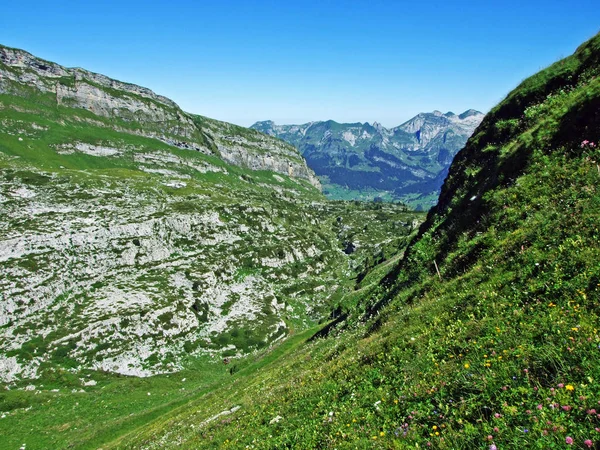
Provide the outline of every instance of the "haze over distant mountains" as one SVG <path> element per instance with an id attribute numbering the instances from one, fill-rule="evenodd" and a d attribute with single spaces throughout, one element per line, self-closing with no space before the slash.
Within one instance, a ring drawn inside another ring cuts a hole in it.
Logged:
<path id="1" fill-rule="evenodd" d="M 388 129 L 377 123 L 338 123 L 332 120 L 312 122 L 300 125 L 278 125 L 271 121 L 256 122 L 251 128 L 279 138 L 297 147 L 305 158 L 308 164 L 320 178 L 325 194 L 331 199 L 351 199 L 372 200 L 378 198 L 391 201 L 401 201 L 419 209 L 427 209 L 435 204 L 452 159 L 463 146 L 485 116 L 481 112 L 470 109 L 460 114 L 435 112 L 421 113 L 399 126 Z"/>

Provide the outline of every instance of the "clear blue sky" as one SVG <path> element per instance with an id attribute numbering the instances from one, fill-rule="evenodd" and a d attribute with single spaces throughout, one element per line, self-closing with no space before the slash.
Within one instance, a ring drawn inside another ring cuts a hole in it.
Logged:
<path id="1" fill-rule="evenodd" d="M 380 122 L 387 126 L 397 125 L 419 112 L 435 110 L 461 112 L 471 107 L 486 112 L 527 76 L 574 51 L 577 46 L 600 30 L 600 0 L 493 1 L 430 0 L 418 1 L 325 1 L 232 1 L 55 1 L 5 1 L 0 16 L 0 44 L 26 49 L 35 55 L 69 66 L 77 66 L 148 87 L 173 99 L 185 110 L 247 126 L 258 120 L 272 119 L 279 123 L 301 123 L 313 120 L 332 119 L 342 122 Z"/>

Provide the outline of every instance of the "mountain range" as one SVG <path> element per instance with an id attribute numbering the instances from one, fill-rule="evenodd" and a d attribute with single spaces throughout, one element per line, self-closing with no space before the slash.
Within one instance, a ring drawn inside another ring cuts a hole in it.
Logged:
<path id="1" fill-rule="evenodd" d="M 470 109 L 459 115 L 449 112 L 444 114 L 438 111 L 430 113 L 421 113 L 399 126 L 388 129 L 377 123 L 338 123 L 332 120 L 306 123 L 302 125 L 277 125 L 271 121 L 258 122 L 250 127 L 268 135 L 275 136 L 295 146 L 300 151 L 323 184 L 325 196 L 332 199 L 343 199 L 400 201 L 418 209 L 428 209 L 435 204 L 452 159 L 463 146 L 484 117 L 483 113 Z"/>

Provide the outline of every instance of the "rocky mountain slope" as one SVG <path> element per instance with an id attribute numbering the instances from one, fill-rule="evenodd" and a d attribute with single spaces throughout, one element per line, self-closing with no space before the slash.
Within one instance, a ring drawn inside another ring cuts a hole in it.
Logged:
<path id="1" fill-rule="evenodd" d="M 66 68 L 55 63 L 40 59 L 22 50 L 0 46 L 0 93 L 29 97 L 32 92 L 50 104 L 89 111 L 92 115 L 80 113 L 81 121 L 118 131 L 156 139 L 175 147 L 196 150 L 208 155 L 215 155 L 232 164 L 256 170 L 271 170 L 305 180 L 318 187 L 318 181 L 294 148 L 279 141 L 240 127 L 183 112 L 172 100 L 156 94 L 149 89 L 115 80 L 80 68 Z"/>
<path id="2" fill-rule="evenodd" d="M 600 206 L 600 34 L 580 46 L 575 53 L 525 80 L 489 113 L 452 164 L 439 201 L 398 261 L 376 266 L 366 274 L 355 293 L 358 299 L 347 318 L 314 339 L 298 345 L 262 371 L 233 378 L 212 392 L 200 395 L 184 407 L 170 411 L 124 438 L 112 441 L 108 448 L 350 448 L 429 448 L 450 449 L 599 448 L 600 358 L 600 254 L 598 221 Z"/>
<path id="3" fill-rule="evenodd" d="M 277 125 L 271 121 L 259 122 L 251 127 L 266 134 L 278 137 L 297 147 L 325 186 L 324 192 L 329 198 L 344 199 L 373 199 L 377 197 L 388 200 L 399 200 L 420 209 L 428 209 L 435 204 L 441 186 L 453 157 L 464 145 L 483 118 L 483 114 L 473 109 L 458 115 L 451 112 L 444 114 L 438 111 L 419 114 L 402 125 L 388 129 L 377 123 L 340 124 L 333 121 L 313 122 L 301 125 Z"/>
<path id="4" fill-rule="evenodd" d="M 0 47 L 0 314 L 0 380 L 8 384 L 26 379 L 42 379 L 56 370 L 80 371 L 85 369 L 139 376 L 178 371 L 196 358 L 211 356 L 217 359 L 251 353 L 328 317 L 366 262 L 397 249 L 421 219 L 399 206 L 358 205 L 348 211 L 345 205 L 328 203 L 321 195 L 317 179 L 293 146 L 258 132 L 183 112 L 171 101 L 148 90 L 79 69 L 67 69 L 18 50 Z"/>

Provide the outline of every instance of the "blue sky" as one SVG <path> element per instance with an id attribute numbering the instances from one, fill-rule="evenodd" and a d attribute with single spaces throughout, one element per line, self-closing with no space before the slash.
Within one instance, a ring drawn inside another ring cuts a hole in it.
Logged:
<path id="1" fill-rule="evenodd" d="M 233 1 L 51 1 L 5 2 L 0 17 L 0 44 L 22 48 L 38 56 L 68 66 L 78 66 L 150 88 L 175 100 L 184 110 L 247 126 L 259 120 L 271 119 L 280 124 L 332 119 L 340 122 L 377 121 L 387 126 L 396 126 L 421 111 L 439 110 L 461 112 L 471 107 L 486 112 L 527 76 L 574 51 L 577 46 L 600 30 L 600 2 L 583 0 L 507 1 L 409 1 Z"/>

